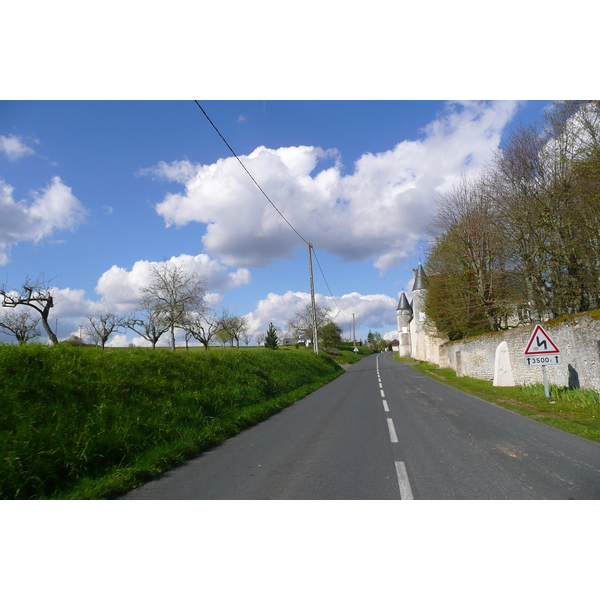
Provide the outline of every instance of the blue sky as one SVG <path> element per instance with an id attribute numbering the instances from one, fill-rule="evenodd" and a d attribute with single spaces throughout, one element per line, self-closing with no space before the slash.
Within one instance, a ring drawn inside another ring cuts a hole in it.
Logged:
<path id="1" fill-rule="evenodd" d="M 61 338 L 77 332 L 88 316 L 106 309 L 127 311 L 135 307 L 139 286 L 147 282 L 148 263 L 169 260 L 183 261 L 208 280 L 208 299 L 213 307 L 248 317 L 252 333 L 264 331 L 271 320 L 284 330 L 286 321 L 309 300 L 307 247 L 280 217 L 237 162 L 196 104 L 191 101 L 0 101 L 0 275 L 3 282 L 16 289 L 28 276 L 44 275 L 56 289 L 56 306 L 50 317 Z M 410 293 L 413 268 L 424 259 L 427 245 L 426 228 L 435 207 L 435 197 L 465 171 L 475 169 L 488 160 L 512 125 L 539 117 L 546 102 L 349 101 L 231 101 L 198 101 L 275 205 L 302 236 L 313 244 L 319 263 L 314 264 L 316 300 L 332 308 L 336 320 L 349 336 L 352 313 L 356 315 L 357 335 L 364 338 L 370 329 L 393 337 L 397 299 L 402 289 Z M 113 339 L 113 344 L 143 343 L 133 332 L 124 331 Z"/>

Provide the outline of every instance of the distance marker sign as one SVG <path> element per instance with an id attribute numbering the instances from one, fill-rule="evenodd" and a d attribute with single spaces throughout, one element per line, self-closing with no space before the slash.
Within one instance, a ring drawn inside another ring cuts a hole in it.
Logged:
<path id="1" fill-rule="evenodd" d="M 531 336 L 524 352 L 524 361 L 526 365 L 550 365 L 561 363 L 560 351 L 559 349 L 541 325 L 537 325 L 534 330 Z"/>

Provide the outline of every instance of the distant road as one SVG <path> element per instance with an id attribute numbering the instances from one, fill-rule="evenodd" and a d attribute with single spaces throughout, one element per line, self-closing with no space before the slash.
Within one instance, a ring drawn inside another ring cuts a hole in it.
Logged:
<path id="1" fill-rule="evenodd" d="M 124 499 L 523 499 L 600 499 L 600 445 L 531 420 L 444 385 L 395 360 L 390 352 L 366 357 L 337 379 L 286 409 L 197 458 L 126 495 Z"/>

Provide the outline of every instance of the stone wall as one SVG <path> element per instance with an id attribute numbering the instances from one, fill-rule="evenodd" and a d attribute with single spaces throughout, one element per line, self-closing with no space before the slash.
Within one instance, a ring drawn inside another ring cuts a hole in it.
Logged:
<path id="1" fill-rule="evenodd" d="M 543 324 L 545 330 L 561 352 L 561 364 L 547 367 L 548 381 L 557 385 L 595 389 L 600 391 L 600 310 L 559 319 Z M 542 368 L 538 366 L 528 366 L 524 364 L 524 351 L 535 326 L 531 325 L 496 333 L 484 335 L 453 342 L 447 342 L 440 347 L 440 361 L 435 363 L 455 369 L 458 376 L 468 376 L 493 381 L 495 373 L 496 351 L 503 340 L 508 346 L 509 368 L 515 385 L 542 382 Z"/>

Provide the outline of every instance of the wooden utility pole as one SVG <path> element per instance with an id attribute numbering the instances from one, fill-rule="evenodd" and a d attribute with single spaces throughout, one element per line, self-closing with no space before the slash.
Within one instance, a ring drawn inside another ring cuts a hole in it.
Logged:
<path id="1" fill-rule="evenodd" d="M 316 306 L 314 292 L 313 274 L 312 261 L 312 246 L 309 242 L 308 245 L 309 269 L 310 277 L 311 303 L 313 326 L 313 345 L 314 351 L 317 355 L 319 350 L 318 343 L 318 338 L 317 319 Z"/>

